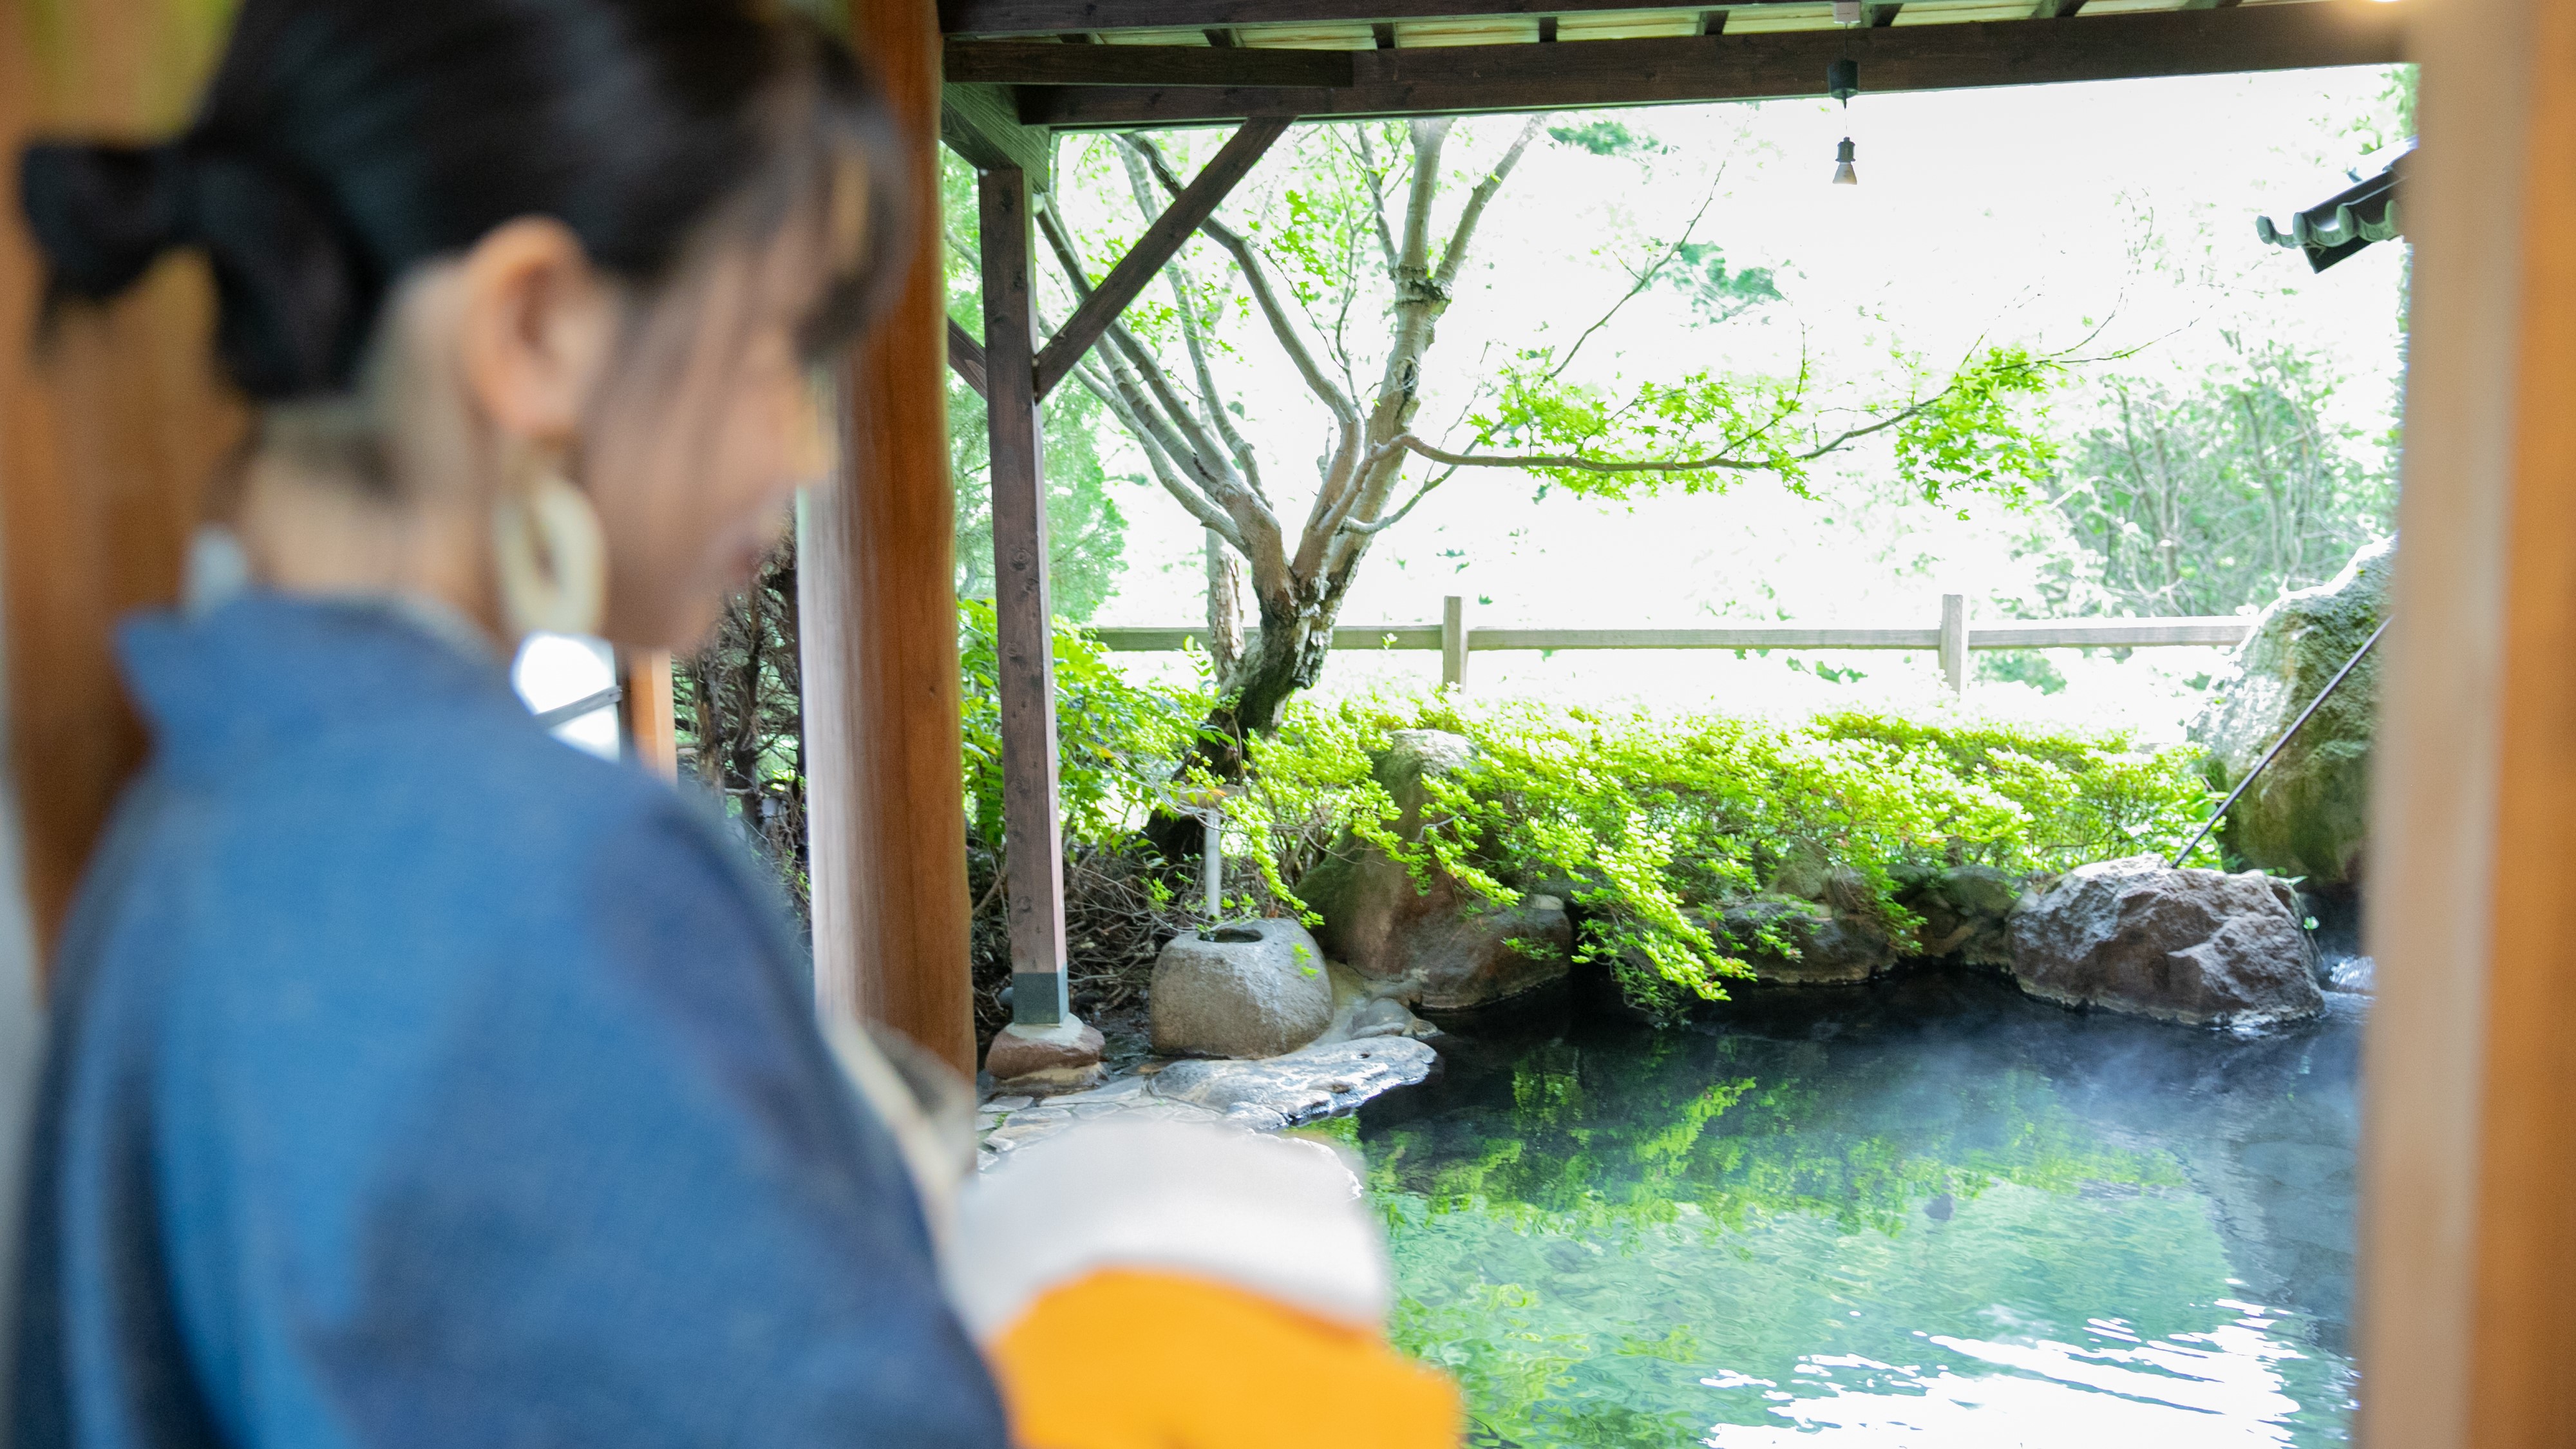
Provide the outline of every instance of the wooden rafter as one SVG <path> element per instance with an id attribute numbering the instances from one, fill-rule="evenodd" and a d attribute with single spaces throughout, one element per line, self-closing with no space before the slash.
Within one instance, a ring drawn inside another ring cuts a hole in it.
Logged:
<path id="1" fill-rule="evenodd" d="M 1041 399 L 1054 388 L 1223 200 L 1293 122 L 1293 116 L 1272 116 L 1246 122 L 1083 302 L 1035 358 L 1036 393 Z"/>
<path id="2" fill-rule="evenodd" d="M 1021 121 L 1057 129 L 1103 129 L 1220 123 L 1261 116 L 1346 117 L 1465 113 L 1815 96 L 1822 92 L 1828 62 L 1846 55 L 1858 60 L 1869 93 L 2393 63 L 2401 59 L 2405 14 L 2375 5 L 2276 4 L 2238 8 L 2093 16 L 2071 25 L 2010 21 L 1641 39 L 1339 52 L 1354 68 L 1349 86 L 1026 84 L 1019 87 Z M 1189 57 L 1241 54 L 1188 47 L 1113 46 L 1098 51 L 1140 66 L 1186 65 Z M 977 54 L 978 42 L 951 42 L 950 56 Z M 1009 73 L 996 64 L 976 72 L 999 78 Z"/>
<path id="3" fill-rule="evenodd" d="M 982 344 L 952 317 L 947 323 L 947 352 L 950 369 L 980 397 L 990 397 L 987 354 Z"/>

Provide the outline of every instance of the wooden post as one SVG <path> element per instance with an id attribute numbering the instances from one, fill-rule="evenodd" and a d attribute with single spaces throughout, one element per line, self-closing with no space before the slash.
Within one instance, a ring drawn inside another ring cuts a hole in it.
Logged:
<path id="1" fill-rule="evenodd" d="M 1968 654 L 1968 614 L 1966 597 L 1961 594 L 1943 594 L 1942 599 L 1942 615 L 1940 628 L 1939 659 L 1947 687 L 1955 695 L 1963 694 L 1967 676 Z"/>
<path id="2" fill-rule="evenodd" d="M 677 779 L 676 727 L 671 656 L 667 651 L 618 652 L 619 717 L 622 754 L 665 780 Z"/>
<path id="3" fill-rule="evenodd" d="M 1052 656 L 1052 618 L 1042 441 L 1035 381 L 1035 315 L 1030 264 L 1033 230 L 1028 177 L 1016 168 L 984 171 L 979 182 L 982 283 L 985 319 L 1000 725 L 1003 759 L 1008 921 L 1013 973 L 1013 1022 L 1020 1027 L 1061 1025 L 1069 1016 Z"/>
<path id="4" fill-rule="evenodd" d="M 2366 1055 L 2360 1347 L 2363 1442 L 2389 1449 L 2532 1449 L 2567 1442 L 2567 1365 L 2576 1359 L 2576 1236 L 2568 1232 L 2576 1173 L 2576 937 L 2559 917 L 2576 861 L 2576 543 L 2576 200 L 2561 180 L 2576 169 L 2576 9 L 2559 0 L 2446 0 L 2412 15 L 2410 50 L 2422 66 L 2421 152 L 2409 169 L 2404 213 L 2415 248 L 2400 545 L 2383 670 L 2366 931 L 2379 982 Z"/>
<path id="5" fill-rule="evenodd" d="M 1441 641 L 1443 686 L 1463 688 L 1466 682 L 1468 666 L 1468 637 L 1466 623 L 1466 605 L 1464 597 L 1453 595 L 1444 597 Z"/>
<path id="6" fill-rule="evenodd" d="M 24 834 L 24 884 L 41 938 L 49 945 L 116 794 L 142 756 L 145 742 L 114 671 L 109 637 L 120 614 L 175 600 L 189 535 L 204 514 L 203 489 L 243 432 L 246 414 L 213 365 L 212 290 L 200 259 L 173 257 L 111 306 L 67 311 L 41 355 L 34 345 L 41 269 L 17 194 L 19 149 L 36 132 L 156 137 L 182 126 L 227 29 L 214 7 L 163 0 L 88 0 L 73 6 L 0 3 L 0 516 L 5 518 L 9 751 Z"/>
<path id="7" fill-rule="evenodd" d="M 801 514 L 799 581 L 817 997 L 820 1010 L 870 1018 L 904 1032 L 966 1075 L 975 1072 L 962 785 L 952 495 L 944 399 L 946 317 L 939 266 L 939 42 L 934 8 L 921 0 L 850 0 L 853 42 L 877 67 L 903 129 L 913 223 L 910 279 L 892 312 L 846 360 L 841 477 L 809 495 Z"/>

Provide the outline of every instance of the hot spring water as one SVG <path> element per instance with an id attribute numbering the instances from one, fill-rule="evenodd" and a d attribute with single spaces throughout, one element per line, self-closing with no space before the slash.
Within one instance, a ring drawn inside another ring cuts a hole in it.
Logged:
<path id="1" fill-rule="evenodd" d="M 2066 1011 L 2022 999 L 2005 983 L 1922 975 L 1865 991 L 1739 1002 L 1719 1021 L 1670 1035 L 1606 1026 L 1545 1040 L 1449 1042 L 1442 1076 L 1365 1108 L 1355 1134 L 1391 1235 L 1400 1289 L 1398 1340 L 1459 1375 L 1481 1445 L 1962 1448 L 2203 1449 L 2344 1442 L 2355 1384 L 2347 1351 L 2361 997 L 2336 992 L 2321 1023 L 2254 1039 Z"/>

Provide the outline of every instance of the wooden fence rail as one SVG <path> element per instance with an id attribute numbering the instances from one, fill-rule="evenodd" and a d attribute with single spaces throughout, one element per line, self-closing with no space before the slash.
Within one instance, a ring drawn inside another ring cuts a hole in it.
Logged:
<path id="1" fill-rule="evenodd" d="M 1818 650 L 1931 650 L 1941 653 L 1946 678 L 1954 691 L 1964 688 L 1966 654 L 1971 650 L 2238 645 L 2252 632 L 2253 616 L 2162 617 L 2158 618 L 1970 621 L 1962 595 L 1944 595 L 1941 625 L 1915 628 L 1832 628 L 1779 624 L 1750 624 L 1678 629 L 1521 629 L 1468 627 L 1466 601 L 1457 595 L 1445 598 L 1442 623 L 1338 626 L 1333 630 L 1332 649 L 1441 651 L 1444 683 L 1464 685 L 1469 654 L 1500 651 L 1813 649 Z M 1090 630 L 1108 650 L 1127 652 L 1166 652 L 1207 645 L 1205 626 L 1112 627 Z"/>

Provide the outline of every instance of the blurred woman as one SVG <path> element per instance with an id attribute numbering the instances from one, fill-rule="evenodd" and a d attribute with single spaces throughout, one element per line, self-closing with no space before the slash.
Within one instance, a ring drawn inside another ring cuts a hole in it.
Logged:
<path id="1" fill-rule="evenodd" d="M 836 44 L 750 0 L 248 0 L 195 124 L 162 145 L 42 144 L 23 157 L 23 196 L 57 308 L 109 300 L 176 248 L 212 263 L 220 362 L 258 406 L 254 438 L 217 488 L 247 585 L 121 630 L 122 663 L 155 745 L 95 861 L 64 946 L 32 1163 L 13 1412 L 16 1445 L 1000 1445 L 1002 1414 L 977 1352 L 941 1298 L 926 1229 L 891 1131 L 851 1093 L 815 1026 L 797 949 L 736 847 L 664 785 L 552 741 L 509 690 L 505 661 L 528 631 L 596 633 L 630 648 L 689 648 L 776 540 L 791 493 L 825 467 L 812 378 L 908 263 L 883 105 Z"/>

